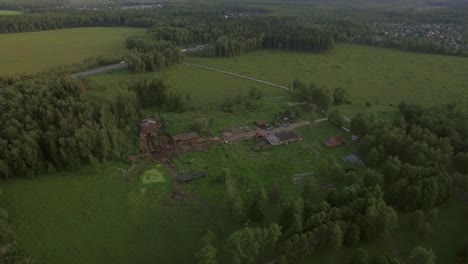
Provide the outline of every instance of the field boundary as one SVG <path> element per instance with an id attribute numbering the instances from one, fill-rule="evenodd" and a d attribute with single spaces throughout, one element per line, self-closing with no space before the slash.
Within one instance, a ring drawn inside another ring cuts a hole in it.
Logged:
<path id="1" fill-rule="evenodd" d="M 275 87 L 280 88 L 285 90 L 289 90 L 289 88 L 284 86 L 261 80 L 251 77 L 222 70 L 206 66 L 199 65 L 191 63 L 185 62 L 183 62 L 183 64 L 195 67 L 206 69 L 226 74 L 237 77 L 246 79 L 260 83 Z"/>

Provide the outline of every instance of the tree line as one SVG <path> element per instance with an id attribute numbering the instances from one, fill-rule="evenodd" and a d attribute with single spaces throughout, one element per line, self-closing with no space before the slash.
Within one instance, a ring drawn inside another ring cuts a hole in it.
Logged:
<path id="1" fill-rule="evenodd" d="M 393 205 L 404 210 L 412 211 L 418 209 L 428 209 L 438 205 L 451 196 L 453 187 L 453 175 L 460 175 L 460 180 L 465 181 L 467 171 L 466 166 L 468 159 L 467 123 L 461 108 L 455 105 L 426 108 L 417 105 L 401 103 L 400 108 L 403 118 L 389 124 L 378 123 L 372 116 L 361 114 L 355 117 L 351 123 L 351 132 L 361 137 L 358 149 L 365 159 L 366 164 L 382 173 L 383 177 L 376 180 L 378 184 L 385 186 L 386 194 L 386 200 Z"/>
<path id="2" fill-rule="evenodd" d="M 0 145 L 3 150 L 0 154 L 0 178 L 6 178 L 20 176 L 32 176 L 41 172 L 77 168 L 84 164 L 95 164 L 106 160 L 123 159 L 135 149 L 128 134 L 136 134 L 139 111 L 142 107 L 155 106 L 168 111 L 183 111 L 185 107 L 185 98 L 169 91 L 169 87 L 162 80 L 157 80 L 147 83 L 137 84 L 127 89 L 120 90 L 116 97 L 103 103 L 84 98 L 81 94 L 88 89 L 88 84 L 83 80 L 74 80 L 69 77 L 51 74 L 43 74 L 38 76 L 15 79 L 6 79 L 0 83 L 0 100 L 2 107 L 0 119 L 3 125 L 0 131 Z"/>

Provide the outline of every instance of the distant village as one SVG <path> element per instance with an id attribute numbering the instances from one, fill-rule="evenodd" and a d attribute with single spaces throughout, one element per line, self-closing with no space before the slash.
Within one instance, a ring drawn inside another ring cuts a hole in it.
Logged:
<path id="1" fill-rule="evenodd" d="M 409 40 L 420 40 L 447 50 L 447 53 L 453 53 L 468 52 L 468 25 L 456 24 L 430 23 L 416 24 L 392 22 L 393 23 L 377 23 L 369 24 L 367 34 L 371 36 L 373 43 L 393 42 L 400 42 L 404 39 Z"/>

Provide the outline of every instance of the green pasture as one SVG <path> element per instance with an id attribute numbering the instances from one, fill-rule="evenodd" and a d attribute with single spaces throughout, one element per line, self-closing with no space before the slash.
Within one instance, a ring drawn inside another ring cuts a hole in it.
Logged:
<path id="1" fill-rule="evenodd" d="M 123 89 L 132 83 L 141 80 L 150 80 L 157 77 L 161 77 L 165 78 L 172 88 L 172 90 L 183 95 L 189 95 L 190 99 L 194 107 L 206 106 L 206 103 L 218 103 L 226 97 L 230 97 L 238 95 L 246 95 L 252 87 L 256 87 L 262 90 L 263 95 L 280 95 L 284 93 L 284 90 L 248 80 L 220 73 L 181 64 L 170 66 L 161 72 L 137 74 L 124 70 L 101 74 L 90 77 L 90 88 L 87 94 L 92 97 L 103 98 L 114 95 L 118 92 L 118 89 Z"/>
<path id="2" fill-rule="evenodd" d="M 22 14 L 22 12 L 13 10 L 0 10 L 0 16 L 14 15 L 18 15 Z"/>
<path id="3" fill-rule="evenodd" d="M 338 44 L 335 49 L 327 53 L 318 54 L 269 50 L 261 50 L 237 57 L 229 58 L 206 58 L 190 57 L 185 60 L 193 63 L 212 67 L 265 80 L 285 86 L 290 85 L 294 79 L 298 78 L 321 85 L 326 85 L 331 92 L 336 87 L 343 87 L 349 91 L 353 104 L 363 104 L 370 101 L 373 105 L 395 105 L 403 101 L 432 105 L 443 103 L 458 102 L 468 106 L 468 58 L 423 54 L 367 46 L 344 44 Z"/>
<path id="4" fill-rule="evenodd" d="M 46 70 L 55 67 L 81 61 L 89 57 L 108 54 L 125 50 L 125 42 L 126 38 L 132 35 L 144 33 L 144 29 L 128 28 L 114 28 L 95 27 L 91 28 L 78 28 L 48 31 L 23 33 L 0 34 L 0 75 L 10 75 L 20 73 L 32 73 Z"/>
<path id="5" fill-rule="evenodd" d="M 128 182 L 123 179 L 121 169 L 128 169 L 128 165 L 117 163 L 106 163 L 102 172 L 96 172 L 91 166 L 76 171 L 53 173 L 30 179 L 17 179 L 3 183 L 4 197 L 1 205 L 8 210 L 13 228 L 17 234 L 17 241 L 28 253 L 42 263 L 55 264 L 67 263 L 74 264 L 88 263 L 92 264 L 113 263 L 193 263 L 193 253 L 199 248 L 199 240 L 210 223 L 212 215 L 223 214 L 216 209 L 208 206 L 200 208 L 196 202 L 189 199 L 180 202 L 169 199 L 170 185 L 171 180 L 164 168 L 155 166 L 142 174 L 147 178 Z M 149 178 L 153 181 L 142 181 Z"/>

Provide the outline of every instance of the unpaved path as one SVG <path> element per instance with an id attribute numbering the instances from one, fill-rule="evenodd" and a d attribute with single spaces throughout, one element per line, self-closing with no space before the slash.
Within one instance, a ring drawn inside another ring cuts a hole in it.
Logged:
<path id="1" fill-rule="evenodd" d="M 125 63 L 117 63 L 110 65 L 101 67 L 86 71 L 72 74 L 70 75 L 73 79 L 81 77 L 89 76 L 116 70 L 119 69 L 127 68 L 129 64 Z"/>
<path id="2" fill-rule="evenodd" d="M 183 64 L 195 67 L 206 69 L 226 74 L 233 76 L 242 78 L 246 79 L 260 83 L 279 88 L 287 90 L 289 90 L 289 88 L 284 86 L 261 80 L 247 76 L 226 71 L 217 69 L 215 68 L 199 65 L 191 63 L 183 62 Z"/>
<path id="3" fill-rule="evenodd" d="M 259 132 L 264 135 L 286 131 L 290 131 L 300 127 L 311 125 L 311 121 L 303 121 L 291 124 L 287 127 L 281 127 L 270 130 L 269 131 L 265 130 L 259 130 L 261 129 L 241 133 L 233 134 L 232 136 L 224 138 L 224 140 L 230 142 L 242 140 L 248 138 L 253 138 L 257 132 Z"/>

